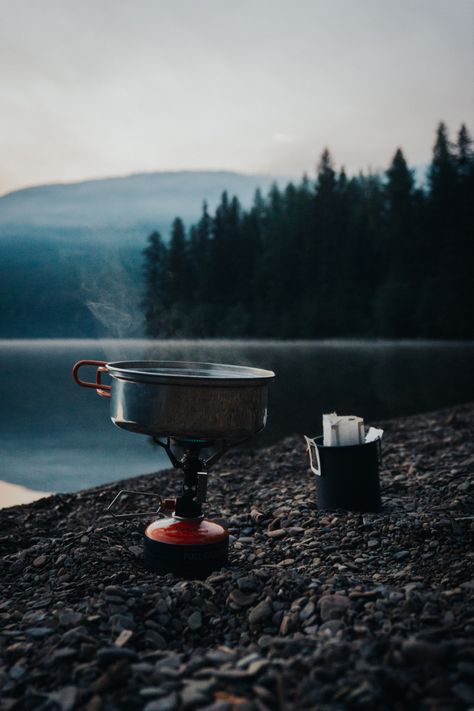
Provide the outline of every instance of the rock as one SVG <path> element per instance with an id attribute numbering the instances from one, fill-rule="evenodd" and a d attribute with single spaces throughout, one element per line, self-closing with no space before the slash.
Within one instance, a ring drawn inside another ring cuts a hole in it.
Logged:
<path id="1" fill-rule="evenodd" d="M 167 649 L 168 645 L 165 639 L 161 634 L 154 630 L 148 629 L 145 636 L 148 643 L 150 643 L 154 648 L 159 650 L 163 650 Z"/>
<path id="2" fill-rule="evenodd" d="M 35 569 L 40 569 L 45 565 L 47 561 L 47 557 L 43 554 L 34 559 L 32 563 L 33 567 L 37 568 Z"/>
<path id="3" fill-rule="evenodd" d="M 255 508 L 252 508 L 250 512 L 250 516 L 252 520 L 253 521 L 258 524 L 260 524 L 265 517 L 265 514 Z"/>
<path id="4" fill-rule="evenodd" d="M 331 636 L 335 635 L 336 633 L 345 628 L 344 624 L 341 620 L 337 619 L 330 619 L 322 624 L 317 630 L 322 634 L 328 634 Z"/>
<path id="5" fill-rule="evenodd" d="M 181 702 L 181 706 L 183 709 L 194 708 L 194 707 L 205 703 L 209 700 L 211 691 L 215 684 L 214 680 L 206 681 L 193 681 L 186 681 L 184 687 L 180 692 Z"/>
<path id="6" fill-rule="evenodd" d="M 321 618 L 324 621 L 341 617 L 345 615 L 351 604 L 349 599 L 341 594 L 333 594 L 325 595 L 319 599 L 319 603 Z"/>
<path id="7" fill-rule="evenodd" d="M 427 642 L 419 639 L 412 638 L 402 642 L 402 654 L 411 664 L 426 664 L 432 662 L 437 662 L 441 660 L 444 654 L 444 650 L 438 645 Z"/>
<path id="8" fill-rule="evenodd" d="M 195 631 L 195 630 L 199 629 L 202 625 L 202 616 L 200 611 L 194 611 L 188 618 L 187 623 L 191 630 Z"/>
<path id="9" fill-rule="evenodd" d="M 56 691 L 55 691 L 49 695 L 50 700 L 54 701 L 59 707 L 63 711 L 72 711 L 76 703 L 77 698 L 78 694 L 78 690 L 76 686 L 66 686 Z"/>
<path id="10" fill-rule="evenodd" d="M 315 610 L 315 605 L 313 601 L 309 601 L 305 606 L 299 613 L 299 617 L 301 621 L 305 621 L 306 620 L 314 614 Z"/>
<path id="11" fill-rule="evenodd" d="M 157 662 L 155 666 L 155 671 L 159 672 L 166 669 L 178 669 L 181 664 L 181 656 L 173 653 Z"/>
<path id="12" fill-rule="evenodd" d="M 139 690 L 140 697 L 145 698 L 155 698 L 165 696 L 167 692 L 161 687 L 155 687 L 149 686 L 151 687 L 144 687 Z"/>
<path id="13" fill-rule="evenodd" d="M 17 657 L 27 655 L 33 648 L 33 642 L 17 642 L 8 646 L 5 650 L 6 656 L 11 657 Z"/>
<path id="14" fill-rule="evenodd" d="M 248 617 L 249 623 L 252 625 L 256 625 L 262 622 L 272 616 L 273 612 L 272 608 L 270 604 L 267 600 L 263 600 L 254 607 L 249 610 Z"/>
<path id="15" fill-rule="evenodd" d="M 279 539 L 284 537 L 287 535 L 287 531 L 283 529 L 277 529 L 273 530 L 267 531 L 267 536 L 270 538 L 275 539 Z"/>
<path id="16" fill-rule="evenodd" d="M 466 683 L 460 682 L 452 687 L 454 694 L 460 699 L 467 704 L 472 705 L 474 704 L 474 688 Z"/>
<path id="17" fill-rule="evenodd" d="M 224 701 L 218 700 L 211 704 L 204 707 L 202 707 L 200 711 L 232 711 L 236 707 L 233 702 Z"/>
<path id="18" fill-rule="evenodd" d="M 403 593 L 394 591 L 389 594 L 389 601 L 395 604 L 405 599 L 405 595 Z"/>
<path id="19" fill-rule="evenodd" d="M 258 674 L 261 670 L 267 666 L 268 666 L 268 661 L 265 659 L 260 659 L 262 660 L 257 660 L 251 663 L 248 667 L 246 671 L 248 676 L 254 676 Z"/>
<path id="20" fill-rule="evenodd" d="M 126 645 L 133 635 L 133 632 L 130 630 L 125 630 L 125 629 L 120 632 L 119 636 L 115 640 L 114 644 L 119 647 Z"/>
<path id="21" fill-rule="evenodd" d="M 10 668 L 9 675 L 14 681 L 18 680 L 22 677 L 23 677 L 27 670 L 26 667 L 19 665 L 14 665 L 14 666 Z"/>
<path id="22" fill-rule="evenodd" d="M 101 711 L 103 706 L 102 699 L 99 695 L 95 695 L 91 697 L 91 698 L 88 702 L 84 707 L 84 711 Z"/>
<path id="23" fill-rule="evenodd" d="M 102 648 L 97 651 L 97 659 L 99 662 L 107 664 L 121 660 L 133 661 L 137 658 L 137 654 L 135 651 L 128 648 L 112 647 L 108 647 L 106 648 Z"/>
<path id="24" fill-rule="evenodd" d="M 229 594 L 228 600 L 233 603 L 239 607 L 247 607 L 254 603 L 256 598 L 256 594 L 246 594 L 239 589 L 233 589 Z"/>
<path id="25" fill-rule="evenodd" d="M 244 669 L 248 667 L 253 662 L 261 659 L 261 655 L 257 652 L 253 652 L 248 654 L 237 661 L 236 666 L 239 669 Z"/>
<path id="26" fill-rule="evenodd" d="M 129 667 L 127 662 L 122 659 L 115 663 L 110 664 L 103 674 L 96 679 L 90 686 L 90 690 L 94 693 L 99 695 L 111 689 L 115 689 L 126 683 L 129 675 Z"/>
<path id="27" fill-rule="evenodd" d="M 178 706 L 179 701 L 176 693 L 173 693 L 166 696 L 149 702 L 144 706 L 143 711 L 174 711 Z"/>
<path id="28" fill-rule="evenodd" d="M 60 711 L 76 695 L 72 711 L 109 711 L 150 708 L 192 711 L 267 711 L 288 705 L 299 709 L 330 708 L 376 709 L 405 701 L 413 709 L 473 708 L 474 666 L 472 655 L 474 581 L 470 578 L 467 544 L 472 534 L 469 492 L 459 485 L 472 479 L 474 405 L 460 405 L 456 428 L 445 429 L 445 414 L 434 413 L 391 421 L 385 426 L 384 459 L 380 472 L 385 509 L 383 513 L 321 512 L 314 507 L 315 477 L 309 479 L 301 439 L 292 437 L 266 450 L 237 450 L 229 454 L 229 474 L 220 479 L 207 510 L 211 518 L 229 519 L 232 564 L 201 581 L 154 574 L 142 568 L 142 534 L 133 521 L 101 518 L 104 509 L 124 484 L 108 484 L 90 491 L 57 495 L 30 505 L 0 510 L 0 638 L 2 711 L 37 709 Z M 157 486 L 155 475 L 136 477 L 131 487 L 150 492 Z M 160 471 L 160 486 L 176 486 L 175 471 Z M 31 562 L 43 555 L 47 561 L 38 569 Z M 255 520 L 248 513 L 253 508 L 266 513 Z M 270 530 L 287 532 L 272 542 Z M 188 622 L 193 616 L 202 623 L 196 630 Z M 417 468 L 409 479 L 406 472 L 412 461 Z"/>
<path id="29" fill-rule="evenodd" d="M 74 658 L 77 656 L 77 652 L 74 648 L 68 647 L 63 647 L 55 650 L 52 654 L 51 658 L 54 663 L 60 663 L 65 662 Z"/>
<path id="30" fill-rule="evenodd" d="M 263 649 L 270 647 L 273 641 L 273 637 L 270 635 L 265 634 L 260 636 L 257 643 L 260 648 Z"/>
<path id="31" fill-rule="evenodd" d="M 58 621 L 60 626 L 68 627 L 72 626 L 75 627 L 79 625 L 83 619 L 83 614 L 74 611 L 67 610 L 63 611 L 60 611 L 58 615 Z"/>
<path id="32" fill-rule="evenodd" d="M 35 639 L 41 639 L 55 633 L 55 629 L 48 627 L 34 627 L 32 628 L 26 628 L 25 633 L 29 636 Z"/>
<path id="33" fill-rule="evenodd" d="M 294 617 L 288 614 L 283 616 L 280 626 L 279 631 L 280 635 L 284 636 L 288 635 L 290 631 L 294 628 Z"/>
<path id="34" fill-rule="evenodd" d="M 237 585 L 239 589 L 244 592 L 250 592 L 254 591 L 257 587 L 257 581 L 255 577 L 250 575 L 245 575 L 247 576 L 242 576 L 237 579 Z"/>

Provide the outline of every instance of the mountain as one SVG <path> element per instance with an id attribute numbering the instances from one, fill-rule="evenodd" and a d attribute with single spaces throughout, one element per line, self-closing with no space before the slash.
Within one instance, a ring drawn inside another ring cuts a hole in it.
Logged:
<path id="1" fill-rule="evenodd" d="M 249 175 L 220 171 L 183 171 L 141 174 L 76 183 L 40 186 L 12 192 L 0 198 L 0 338 L 138 336 L 142 333 L 142 317 L 140 307 L 142 253 L 149 233 L 158 228 L 167 239 L 172 220 L 178 215 L 189 225 L 199 218 L 204 200 L 214 210 L 223 191 L 236 195 L 244 206 L 249 206 L 257 187 L 265 193 L 276 178 L 266 175 Z M 287 181 L 279 177 L 276 182 L 283 184 Z"/>
<path id="2" fill-rule="evenodd" d="M 165 238 L 172 221 L 178 214 L 185 223 L 196 221 L 200 214 L 203 201 L 207 201 L 211 210 L 217 203 L 224 190 L 236 195 L 245 206 L 249 205 L 257 188 L 267 191 L 275 178 L 267 175 L 246 175 L 233 172 L 217 171 L 182 171 L 149 173 L 75 183 L 39 186 L 16 191 L 0 197 L 0 239 L 21 236 L 45 237 L 49 239 L 63 241 L 81 238 L 93 240 L 129 243 L 131 239 L 140 239 L 154 229 L 161 230 Z"/>

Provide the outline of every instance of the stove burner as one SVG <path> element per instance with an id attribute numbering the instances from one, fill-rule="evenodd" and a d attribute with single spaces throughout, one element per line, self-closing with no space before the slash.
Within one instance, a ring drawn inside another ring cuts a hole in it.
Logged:
<path id="1" fill-rule="evenodd" d="M 171 517 L 155 521 L 146 528 L 144 535 L 144 560 L 147 568 L 160 573 L 170 572 L 186 577 L 206 577 L 210 572 L 227 564 L 228 556 L 229 534 L 222 525 L 204 518 L 201 505 L 206 501 L 208 469 L 229 449 L 225 442 L 206 459 L 202 458 L 202 450 L 215 447 L 215 443 L 211 440 L 184 438 L 169 439 L 165 443 L 156 437 L 155 442 L 165 449 L 174 467 L 182 470 L 184 476 L 181 493 L 174 501 L 174 511 Z M 173 448 L 183 449 L 181 458 L 177 457 Z"/>
<path id="2" fill-rule="evenodd" d="M 162 573 L 170 572 L 185 577 L 204 577 L 228 562 L 229 533 L 221 524 L 205 519 L 201 506 L 206 500 L 208 470 L 229 448 L 245 442 L 266 426 L 268 385 L 275 377 L 273 372 L 249 367 L 206 363 L 158 361 L 133 361 L 114 363 L 84 359 L 74 365 L 72 375 L 78 385 L 95 390 L 100 396 L 110 399 L 110 416 L 115 425 L 130 431 L 152 436 L 155 442 L 165 450 L 173 466 L 184 474 L 180 493 L 176 498 L 163 500 L 152 492 L 120 491 L 107 509 L 120 518 L 165 513 L 166 518 L 154 520 L 144 531 L 144 562 L 148 569 Z M 117 514 L 112 509 L 123 493 L 152 496 L 161 502 L 156 511 Z M 95 381 L 80 380 L 79 371 L 84 366 L 96 366 Z M 101 382 L 104 375 L 110 376 L 112 385 Z M 209 450 L 209 455 L 203 456 L 204 450 Z"/>

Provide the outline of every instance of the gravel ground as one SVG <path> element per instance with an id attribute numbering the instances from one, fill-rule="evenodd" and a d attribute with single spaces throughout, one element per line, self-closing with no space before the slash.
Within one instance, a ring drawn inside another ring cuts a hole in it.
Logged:
<path id="1" fill-rule="evenodd" d="M 384 510 L 379 515 L 316 511 L 314 503 L 314 478 L 309 474 L 301 437 L 291 437 L 268 449 L 230 453 L 212 470 L 207 514 L 227 520 L 231 536 L 231 564 L 203 581 L 185 581 L 151 574 L 141 567 L 141 528 L 135 523 L 117 523 L 104 515 L 104 507 L 125 482 L 67 495 L 56 495 L 31 504 L 0 511 L 1 576 L 0 629 L 0 709 L 111 711 L 117 709 L 156 711 L 203 708 L 221 711 L 308 709 L 460 709 L 474 707 L 473 521 L 474 405 L 463 405 L 450 410 L 385 422 L 384 459 L 381 475 Z M 134 479 L 130 487 L 172 495 L 177 493 L 178 475 L 171 470 Z"/>

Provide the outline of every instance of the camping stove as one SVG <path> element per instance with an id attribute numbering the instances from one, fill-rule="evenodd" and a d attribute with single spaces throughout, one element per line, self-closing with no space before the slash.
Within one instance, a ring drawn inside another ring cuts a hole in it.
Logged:
<path id="1" fill-rule="evenodd" d="M 101 361 L 80 361 L 73 367 L 73 379 L 81 386 L 95 389 L 102 397 L 111 399 L 111 416 L 113 423 L 124 429 L 148 435 L 165 450 L 174 468 L 182 471 L 183 479 L 180 494 L 174 499 L 162 499 L 151 492 L 145 494 L 159 499 L 159 508 L 153 513 L 165 515 L 151 522 L 144 531 L 144 562 L 147 569 L 160 573 L 170 572 L 183 577 L 205 577 L 228 562 L 229 534 L 225 527 L 204 517 L 201 505 L 206 501 L 208 469 L 230 448 L 246 441 L 266 425 L 268 385 L 275 377 L 273 372 L 249 367 L 202 363 L 147 361 L 108 363 Z M 107 509 L 118 518 L 140 516 L 144 512 L 118 513 L 117 506 L 124 495 L 143 495 L 143 492 L 124 490 L 119 492 Z M 84 365 L 96 366 L 95 382 L 82 381 L 77 372 Z M 101 379 L 103 373 L 112 377 L 112 385 L 104 384 Z"/>

